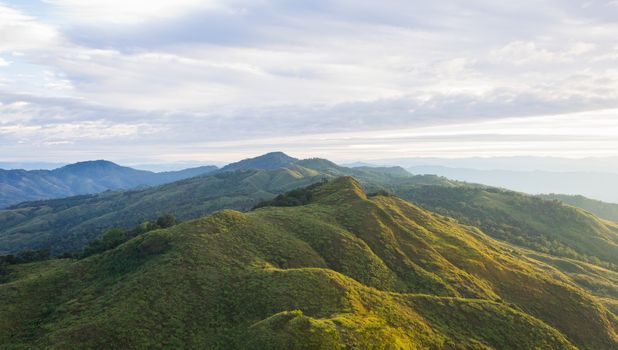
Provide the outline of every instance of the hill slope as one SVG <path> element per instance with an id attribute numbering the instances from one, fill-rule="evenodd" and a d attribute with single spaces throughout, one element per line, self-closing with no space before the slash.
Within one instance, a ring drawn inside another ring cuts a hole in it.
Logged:
<path id="1" fill-rule="evenodd" d="M 307 205 L 292 207 L 265 207 L 245 214 L 229 210 L 135 238 L 115 249 L 80 261 L 60 260 L 16 266 L 0 289 L 0 330 L 0 344 L 17 348 L 144 348 L 165 346 L 177 348 L 312 349 L 374 348 L 485 349 L 613 349 L 618 345 L 616 317 L 586 292 L 554 269 L 554 275 L 544 272 L 551 267 L 536 260 L 530 260 L 479 232 L 425 211 L 393 197 L 367 197 L 357 182 L 347 177 L 309 188 L 311 199 Z"/>
<path id="2" fill-rule="evenodd" d="M 291 189 L 304 186 L 326 177 L 352 175 L 362 180 L 369 188 L 378 189 L 380 184 L 434 184 L 448 181 L 432 176 L 414 177 L 398 168 L 352 169 L 339 167 L 333 163 L 319 159 L 298 161 L 283 168 L 269 169 L 241 169 L 234 171 L 219 171 L 214 174 L 192 178 L 156 187 L 132 191 L 112 192 L 44 201 L 23 203 L 0 211 L 0 252 L 11 252 L 23 249 L 52 247 L 55 253 L 80 249 L 104 230 L 114 227 L 131 227 L 146 220 L 151 220 L 163 214 L 172 214 L 183 220 L 194 218 L 225 208 L 247 211 L 259 202 Z"/>
<path id="3" fill-rule="evenodd" d="M 599 201 L 578 195 L 574 196 L 573 195 L 553 194 L 546 194 L 544 195 L 539 195 L 539 197 L 549 200 L 557 200 L 566 204 L 574 206 L 585 210 L 601 218 L 612 221 L 618 222 L 618 204 Z"/>
<path id="4" fill-rule="evenodd" d="M 403 198 L 434 212 L 453 217 L 466 224 L 476 226 L 493 237 L 516 245 L 533 249 L 539 252 L 601 264 L 614 269 L 618 268 L 618 225 L 598 219 L 588 212 L 554 201 L 549 201 L 536 197 L 497 188 L 458 186 L 453 187 L 437 186 L 401 186 L 395 192 Z"/>
<path id="5" fill-rule="evenodd" d="M 66 197 L 75 195 L 95 193 L 111 190 L 128 189 L 137 187 L 158 185 L 212 172 L 218 168 L 211 166 L 207 166 L 172 172 L 157 173 L 124 167 L 108 161 L 99 160 L 76 163 L 52 170 L 36 170 L 32 171 L 20 170 L 0 170 L 0 208 L 27 201 Z"/>

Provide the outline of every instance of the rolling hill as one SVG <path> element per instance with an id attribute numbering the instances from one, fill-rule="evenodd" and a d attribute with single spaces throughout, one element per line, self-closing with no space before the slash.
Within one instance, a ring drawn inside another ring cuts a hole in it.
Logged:
<path id="1" fill-rule="evenodd" d="M 618 345 L 618 319 L 596 296 L 572 281 L 567 274 L 519 249 L 496 241 L 473 227 L 461 226 L 453 220 L 433 214 L 393 196 L 365 194 L 357 181 L 345 176 L 301 190 L 310 198 L 304 205 L 281 207 L 270 204 L 246 213 L 228 210 L 136 237 L 114 249 L 80 260 L 62 259 L 12 266 L 0 285 L 0 346 L 7 348 L 149 348 L 156 347 L 222 349 L 415 349 L 615 349 Z"/>
<path id="2" fill-rule="evenodd" d="M 515 192 L 479 185 L 463 183 L 431 175 L 413 176 L 401 168 L 344 168 L 324 159 L 295 160 L 284 167 L 276 168 L 282 158 L 284 163 L 293 158 L 273 153 L 235 163 L 233 172 L 222 170 L 212 174 L 141 190 L 112 192 L 54 200 L 25 203 L 0 211 L 0 252 L 8 253 L 26 249 L 52 248 L 54 254 L 78 250 L 107 230 L 114 227 L 130 228 L 146 220 L 152 220 L 164 214 L 172 214 L 181 220 L 189 220 L 222 209 L 249 210 L 261 201 L 271 199 L 283 192 L 317 182 L 324 178 L 351 176 L 356 177 L 367 192 L 388 191 L 427 209 L 454 218 L 465 224 L 479 227 L 490 236 L 539 253 L 590 263 L 617 271 L 618 255 L 618 225 L 597 218 L 591 214 L 567 205 Z M 262 165 L 267 169 L 254 169 Z M 275 164 L 268 163 L 274 159 Z"/>
<path id="3" fill-rule="evenodd" d="M 153 219 L 163 214 L 172 214 L 182 220 L 192 219 L 225 208 L 246 211 L 258 203 L 288 190 L 316 182 L 325 177 L 329 178 L 344 175 L 354 175 L 370 188 L 378 188 L 375 183 L 435 184 L 449 181 L 433 176 L 414 177 L 399 168 L 352 169 L 340 167 L 331 162 L 321 159 L 299 160 L 279 169 L 263 161 L 271 156 L 265 156 L 236 163 L 234 171 L 225 171 L 225 168 L 210 175 L 196 177 L 156 187 L 130 191 L 120 191 L 34 202 L 23 203 L 0 211 L 0 252 L 13 252 L 24 249 L 34 249 L 51 247 L 54 253 L 78 250 L 104 231 L 113 227 L 131 227 L 144 221 Z M 256 163 L 264 165 L 265 169 L 255 169 Z"/>
<path id="4" fill-rule="evenodd" d="M 602 220 L 583 210 L 555 201 L 548 201 L 537 197 L 502 189 L 487 187 L 471 187 L 463 185 L 454 187 L 436 186 L 420 186 L 400 187 L 396 192 L 400 197 L 434 212 L 455 218 L 465 224 L 479 227 L 486 233 L 495 238 L 523 247 L 529 248 L 543 253 L 590 262 L 614 269 L 618 268 L 618 224 Z"/>
<path id="5" fill-rule="evenodd" d="M 618 222 L 618 204 L 604 202 L 592 199 L 579 195 L 546 194 L 538 196 L 547 200 L 557 200 L 566 204 L 574 206 L 585 210 L 601 218 L 612 221 Z"/>
<path id="6" fill-rule="evenodd" d="M 154 186 L 208 173 L 217 170 L 215 166 L 206 166 L 178 171 L 158 173 L 123 167 L 109 161 L 100 160 L 94 161 L 81 162 L 64 166 L 53 170 L 0 170 L 0 208 L 27 201 L 48 199 L 103 192 L 109 190 L 116 190 L 136 188 L 142 186 Z"/>

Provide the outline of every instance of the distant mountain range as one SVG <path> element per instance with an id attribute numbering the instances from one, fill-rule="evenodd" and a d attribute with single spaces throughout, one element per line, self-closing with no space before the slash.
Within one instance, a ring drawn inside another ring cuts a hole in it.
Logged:
<path id="1" fill-rule="evenodd" d="M 105 230 L 114 227 L 129 227 L 164 214 L 172 214 L 183 220 L 194 218 L 227 208 L 246 211 L 262 201 L 273 197 L 280 193 L 318 181 L 323 178 L 331 178 L 344 175 L 353 175 L 370 189 L 384 184 L 415 183 L 433 184 L 449 182 L 434 176 L 421 176 L 413 177 L 403 169 L 395 167 L 346 169 L 324 159 L 313 159 L 299 160 L 277 152 L 238 162 L 207 175 L 185 179 L 155 187 L 136 190 L 107 192 L 97 194 L 21 203 L 0 211 L 0 252 L 31 248 L 52 247 L 55 252 L 78 250 Z"/>
<path id="2" fill-rule="evenodd" d="M 0 170 L 0 208 L 27 201 L 67 197 L 77 195 L 96 193 L 111 190 L 130 189 L 145 186 L 154 186 L 208 173 L 218 169 L 214 166 L 205 166 L 177 171 L 155 173 L 150 171 L 138 170 L 132 168 L 120 166 L 114 163 L 102 160 L 75 163 L 52 170 Z"/>

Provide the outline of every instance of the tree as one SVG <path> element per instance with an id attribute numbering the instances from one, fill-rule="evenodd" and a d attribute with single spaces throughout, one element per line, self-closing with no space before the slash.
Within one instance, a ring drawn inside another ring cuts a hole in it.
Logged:
<path id="1" fill-rule="evenodd" d="M 177 223 L 176 217 L 170 214 L 166 214 L 164 215 L 159 217 L 156 222 L 157 226 L 161 228 L 167 228 L 176 225 Z"/>

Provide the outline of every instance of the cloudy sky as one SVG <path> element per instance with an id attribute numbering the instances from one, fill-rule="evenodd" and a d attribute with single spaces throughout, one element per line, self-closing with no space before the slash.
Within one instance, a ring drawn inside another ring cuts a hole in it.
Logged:
<path id="1" fill-rule="evenodd" d="M 104 158 L 128 164 L 184 161 L 231 160 L 279 149 L 300 157 L 317 156 L 343 161 L 379 158 L 497 156 L 526 155 L 574 157 L 618 156 L 618 0 L 550 0 L 520 1 L 464 0 L 426 1 L 392 0 L 377 1 L 191 0 L 0 0 L 0 161 L 46 161 L 63 162 Z"/>

